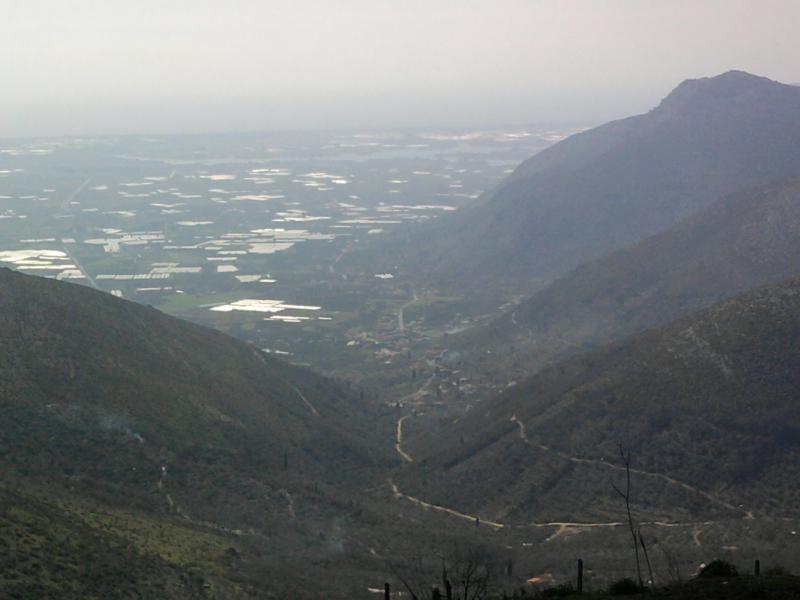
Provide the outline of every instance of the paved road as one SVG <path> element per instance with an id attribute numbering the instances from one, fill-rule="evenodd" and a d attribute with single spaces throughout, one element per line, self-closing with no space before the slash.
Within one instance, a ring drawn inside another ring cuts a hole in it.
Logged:
<path id="1" fill-rule="evenodd" d="M 63 200 L 60 206 L 62 211 L 67 211 L 71 209 L 71 204 L 74 200 L 83 190 L 91 181 L 92 177 L 91 176 L 82 182 L 82 184 Z"/>
<path id="2" fill-rule="evenodd" d="M 89 273 L 76 258 L 69 248 L 67 244 L 64 244 L 63 247 L 64 251 L 68 256 L 72 262 L 78 269 L 94 289 L 101 290 L 94 279 Z"/>

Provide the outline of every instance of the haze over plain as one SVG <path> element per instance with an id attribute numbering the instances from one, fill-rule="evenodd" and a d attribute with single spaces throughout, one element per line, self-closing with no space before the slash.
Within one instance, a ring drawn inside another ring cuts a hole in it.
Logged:
<path id="1" fill-rule="evenodd" d="M 795 59 L 800 53 L 795 23 L 800 22 L 800 5 L 791 0 L 615 1 L 450 0 L 393 2 L 364 0 L 284 2 L 243 0 L 225 5 L 210 0 L 82 1 L 36 0 L 8 3 L 0 27 L 0 69 L 4 73 L 0 112 L 0 137 L 137 133 L 183 133 L 285 129 L 358 128 L 564 122 L 599 122 L 644 111 L 683 79 L 740 69 L 788 82 L 800 81 Z"/>

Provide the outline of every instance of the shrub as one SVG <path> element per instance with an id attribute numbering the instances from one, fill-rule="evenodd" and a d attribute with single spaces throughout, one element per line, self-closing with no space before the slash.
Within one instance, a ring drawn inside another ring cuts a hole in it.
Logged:
<path id="1" fill-rule="evenodd" d="M 614 582 L 609 586 L 609 593 L 612 595 L 618 595 L 620 596 L 637 594 L 642 591 L 640 587 L 636 582 L 629 578 L 624 578 Z"/>
<path id="2" fill-rule="evenodd" d="M 543 598 L 557 598 L 570 596 L 574 594 L 575 590 L 572 584 L 567 583 L 555 587 L 547 588 L 538 593 L 536 597 Z"/>
<path id="3" fill-rule="evenodd" d="M 728 577 L 734 577 L 738 576 L 738 571 L 736 567 L 727 561 L 718 559 L 713 561 L 703 568 L 698 575 L 698 577 L 703 578 Z"/>

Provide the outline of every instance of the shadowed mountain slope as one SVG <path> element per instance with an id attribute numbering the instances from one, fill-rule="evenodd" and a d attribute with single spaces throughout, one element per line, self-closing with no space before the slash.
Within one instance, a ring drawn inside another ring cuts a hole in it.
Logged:
<path id="1" fill-rule="evenodd" d="M 475 206 L 437 220 L 418 234 L 410 233 L 384 245 L 381 240 L 371 250 L 370 258 L 385 268 L 412 264 L 417 272 L 424 271 L 432 283 L 477 291 L 496 283 L 502 291 L 531 292 L 582 263 L 655 234 L 734 191 L 795 176 L 800 170 L 800 89 L 736 70 L 714 77 L 683 82 L 649 113 L 609 123 L 573 136 L 545 150 L 520 165 L 507 180 Z"/>
<path id="2" fill-rule="evenodd" d="M 156 446 L 189 452 L 201 448 L 223 453 L 255 452 L 252 459 L 269 468 L 281 469 L 284 450 L 293 453 L 306 469 L 324 471 L 333 457 L 353 465 L 370 465 L 371 458 L 364 442 L 370 434 L 355 417 L 365 409 L 337 383 L 269 356 L 255 348 L 213 331 L 167 316 L 155 310 L 77 286 L 0 270 L 0 348 L 4 407 L 40 414 L 41 418 L 75 424 L 130 440 L 143 447 Z M 357 432 L 347 431 L 341 425 L 346 422 Z"/>
<path id="3" fill-rule="evenodd" d="M 758 286 L 783 280 L 800 274 L 800 181 L 795 179 L 788 182 L 765 186 L 737 193 L 718 201 L 704 211 L 677 224 L 665 232 L 586 264 L 556 281 L 489 325 L 463 335 L 455 344 L 466 352 L 491 350 L 491 366 L 511 380 L 532 371 L 561 354 L 574 352 L 586 345 L 604 343 L 672 320 Z"/>

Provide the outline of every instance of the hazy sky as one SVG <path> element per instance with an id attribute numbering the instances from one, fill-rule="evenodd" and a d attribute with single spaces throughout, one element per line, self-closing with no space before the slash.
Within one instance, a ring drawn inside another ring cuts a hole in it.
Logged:
<path id="1" fill-rule="evenodd" d="M 0 31 L 0 136 L 114 133 L 142 133 L 317 128 L 349 128 L 530 123 L 561 121 L 595 122 L 646 110 L 684 78 L 712 75 L 735 67 L 787 82 L 800 82 L 800 0 L 4 0 Z"/>

